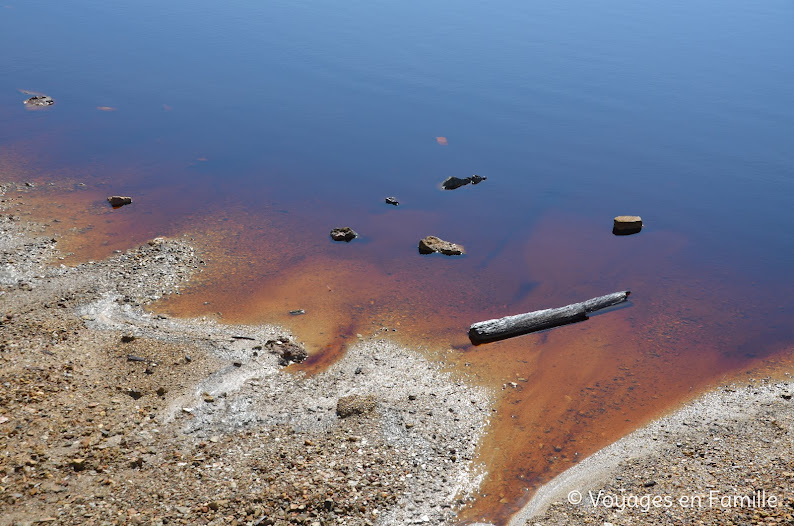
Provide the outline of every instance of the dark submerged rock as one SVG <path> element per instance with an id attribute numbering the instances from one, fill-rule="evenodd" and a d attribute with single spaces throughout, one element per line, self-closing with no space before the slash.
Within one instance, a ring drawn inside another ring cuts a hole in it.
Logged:
<path id="1" fill-rule="evenodd" d="M 460 255 L 465 254 L 465 250 L 463 246 L 443 240 L 435 236 L 428 236 L 419 241 L 418 249 L 421 254 L 430 254 L 436 252 L 446 255 Z"/>
<path id="2" fill-rule="evenodd" d="M 125 196 L 111 196 L 107 198 L 107 200 L 111 206 L 115 207 L 119 207 L 133 203 L 132 202 L 132 198 Z"/>
<path id="3" fill-rule="evenodd" d="M 359 235 L 349 227 L 343 227 L 339 228 L 335 228 L 331 230 L 330 235 L 334 241 L 343 241 L 348 242 L 356 238 Z"/>
<path id="4" fill-rule="evenodd" d="M 488 178 L 474 174 L 473 176 L 464 178 L 450 177 L 445 180 L 442 184 L 442 188 L 445 190 L 453 190 L 469 184 L 477 185 Z"/>
<path id="5" fill-rule="evenodd" d="M 442 188 L 445 190 L 453 190 L 466 185 L 471 182 L 471 178 L 463 178 L 463 179 L 451 176 L 446 179 L 442 184 Z"/>
<path id="6" fill-rule="evenodd" d="M 399 201 L 394 197 L 386 197 L 385 200 L 386 203 L 389 204 L 396 206 L 399 205 Z"/>

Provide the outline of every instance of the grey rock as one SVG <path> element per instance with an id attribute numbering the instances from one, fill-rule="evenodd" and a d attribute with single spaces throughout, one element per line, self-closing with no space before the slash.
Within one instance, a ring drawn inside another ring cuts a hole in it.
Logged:
<path id="1" fill-rule="evenodd" d="M 50 106 L 54 104 L 54 100 L 50 97 L 45 95 L 35 95 L 24 101 L 24 104 L 29 106 L 36 107 L 46 107 Z"/>
<path id="2" fill-rule="evenodd" d="M 348 242 L 358 237 L 358 234 L 349 227 L 342 227 L 338 228 L 331 229 L 330 235 L 334 241 L 343 241 Z"/>
<path id="3" fill-rule="evenodd" d="M 418 249 L 421 254 L 430 254 L 436 252 L 446 255 L 460 255 L 465 254 L 465 250 L 463 246 L 443 240 L 435 236 L 427 236 L 419 241 Z"/>

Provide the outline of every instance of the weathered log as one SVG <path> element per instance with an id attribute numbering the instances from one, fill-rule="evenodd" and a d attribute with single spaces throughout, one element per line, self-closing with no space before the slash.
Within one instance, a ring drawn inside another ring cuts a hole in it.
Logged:
<path id="1" fill-rule="evenodd" d="M 569 305 L 564 307 L 545 309 L 532 312 L 479 322 L 471 325 L 469 332 L 470 341 L 475 344 L 491 342 L 567 324 L 586 320 L 589 313 L 625 302 L 630 294 L 630 291 L 622 291 L 598 297 L 582 302 Z"/>

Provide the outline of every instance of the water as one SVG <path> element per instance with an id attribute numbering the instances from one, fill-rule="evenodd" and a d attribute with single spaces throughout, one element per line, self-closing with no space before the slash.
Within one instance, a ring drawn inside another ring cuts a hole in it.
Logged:
<path id="1" fill-rule="evenodd" d="M 79 258 L 99 257 L 156 235 L 198 231 L 211 252 L 209 273 L 201 284 L 159 308 L 186 315 L 221 313 L 227 321 L 278 321 L 294 329 L 313 349 L 315 370 L 334 359 L 357 333 L 370 334 L 386 325 L 405 343 L 449 350 L 449 364 L 498 389 L 513 380 L 520 388 L 505 389 L 494 424 L 481 450 L 492 471 L 468 517 L 502 521 L 541 483 L 582 457 L 707 386 L 767 360 L 782 360 L 792 348 L 794 217 L 789 204 L 794 192 L 794 36 L 790 30 L 794 9 L 790 2 L 505 2 L 283 2 L 24 2 L 5 0 L 0 15 L 0 171 L 7 179 L 82 180 L 87 187 L 59 198 L 64 225 L 91 223 L 92 229 L 71 242 Z M 567 328 L 472 349 L 465 330 L 473 321 L 573 302 L 629 287 L 633 305 Z M 415 243 L 428 233 L 466 245 L 468 256 L 458 259 L 418 256 Z M 638 236 L 616 238 L 610 234 L 612 216 L 641 213 L 647 226 Z M 48 111 L 25 112 L 19 89 L 45 92 L 57 101 Z M 443 193 L 437 186 L 447 177 L 476 174 L 489 177 L 480 185 Z M 347 246 L 331 243 L 329 228 L 349 224 L 363 236 Z M 108 194 L 134 195 L 136 204 L 111 213 L 100 202 Z M 402 202 L 396 209 L 382 202 L 393 194 Z M 295 308 L 306 308 L 306 316 L 289 317 Z"/>

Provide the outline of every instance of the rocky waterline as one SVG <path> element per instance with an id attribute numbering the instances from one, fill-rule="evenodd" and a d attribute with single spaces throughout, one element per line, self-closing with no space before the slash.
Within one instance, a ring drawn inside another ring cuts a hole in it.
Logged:
<path id="1" fill-rule="evenodd" d="M 73 266 L 52 266 L 59 258 L 58 239 L 45 225 L 25 218 L 25 194 L 33 188 L 4 183 L 0 205 L 0 295 L 3 305 L 0 350 L 0 497 L 3 509 L 0 524 L 30 524 L 43 521 L 54 524 L 454 524 L 457 510 L 473 497 L 485 470 L 473 460 L 493 407 L 489 392 L 448 373 L 418 352 L 400 347 L 374 334 L 351 347 L 340 361 L 315 376 L 289 372 L 300 338 L 274 326 L 228 326 L 211 319 L 178 320 L 145 311 L 146 305 L 167 294 L 178 294 L 205 266 L 198 249 L 185 238 L 158 238 L 105 260 Z M 367 410 L 338 413 L 347 401 L 365 399 Z M 276 351 L 290 344 L 289 355 Z"/>

